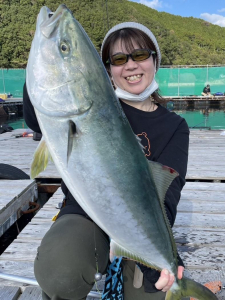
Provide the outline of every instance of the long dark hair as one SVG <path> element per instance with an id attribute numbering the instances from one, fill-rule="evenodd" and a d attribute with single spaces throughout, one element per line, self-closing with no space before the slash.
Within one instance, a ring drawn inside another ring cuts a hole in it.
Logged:
<path id="1" fill-rule="evenodd" d="M 108 63 L 107 62 L 112 53 L 111 54 L 112 47 L 119 39 L 122 42 L 129 54 L 131 52 L 135 49 L 134 45 L 134 41 L 140 48 L 146 48 L 152 50 L 156 52 L 156 49 L 154 44 L 148 36 L 143 32 L 142 31 L 135 28 L 123 28 L 112 33 L 107 39 L 104 44 L 104 46 L 102 50 L 102 60 L 109 75 L 111 75 L 110 72 L 110 64 Z M 158 91 L 155 91 L 152 95 L 153 100 L 156 102 L 162 103 L 166 101 L 159 95 Z M 154 64 L 157 64 L 157 56 L 153 54 L 153 58 Z"/>

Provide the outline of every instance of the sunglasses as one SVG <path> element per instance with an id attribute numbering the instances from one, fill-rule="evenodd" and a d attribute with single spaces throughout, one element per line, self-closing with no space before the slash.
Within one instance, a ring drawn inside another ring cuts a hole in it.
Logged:
<path id="1" fill-rule="evenodd" d="M 157 52 L 147 49 L 137 49 L 130 53 L 131 54 L 118 53 L 112 56 L 106 61 L 107 65 L 109 63 L 112 65 L 119 66 L 124 64 L 128 62 L 130 56 L 133 61 L 137 61 L 137 62 L 146 60 L 147 59 L 152 55 L 155 55 L 156 53 Z"/>

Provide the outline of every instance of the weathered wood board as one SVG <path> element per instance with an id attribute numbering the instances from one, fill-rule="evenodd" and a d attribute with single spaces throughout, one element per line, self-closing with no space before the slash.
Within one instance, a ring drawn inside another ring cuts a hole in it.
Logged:
<path id="1" fill-rule="evenodd" d="M 17 298 L 21 295 L 21 291 L 19 287 L 15 286 L 8 286 L 4 287 L 0 286 L 0 299 L 3 300 L 14 300 L 19 299 Z"/>
<path id="2" fill-rule="evenodd" d="M 15 300 L 19 299 L 20 300 L 42 300 L 41 290 L 40 287 L 34 287 L 30 286 L 23 289 L 19 288 L 21 287 L 13 286 L 7 286 L 3 287 L 0 287 L 0 299 L 3 300 Z"/>
<path id="3" fill-rule="evenodd" d="M 5 133 L 0 135 L 0 148 L 8 150 L 1 157 L 0 163 L 8 164 L 16 167 L 22 170 L 30 176 L 30 168 L 34 153 L 40 141 L 34 141 L 32 137 L 17 137 L 25 132 L 31 130 L 23 129 L 17 129 L 13 131 Z M 50 161 L 45 171 L 39 174 L 38 178 L 61 178 L 53 162 Z"/>
<path id="4" fill-rule="evenodd" d="M 33 202 L 37 200 L 38 197 L 37 186 L 36 182 L 32 180 L 0 180 L 0 236 L 18 219 L 21 215 L 21 211 L 26 211 L 29 207 L 29 202 Z"/>

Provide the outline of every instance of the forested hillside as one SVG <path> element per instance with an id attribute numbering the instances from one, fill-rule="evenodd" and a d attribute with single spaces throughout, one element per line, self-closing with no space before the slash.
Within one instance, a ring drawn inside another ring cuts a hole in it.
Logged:
<path id="1" fill-rule="evenodd" d="M 36 18 L 39 11 L 42 6 L 47 5 L 53 12 L 62 3 L 66 4 L 68 8 L 72 11 L 75 17 L 85 29 L 98 51 L 105 34 L 112 26 L 120 22 L 129 21 L 134 21 L 142 23 L 152 30 L 158 40 L 162 54 L 162 65 L 188 65 L 225 64 L 225 28 L 213 25 L 203 20 L 194 18 L 185 18 L 154 10 L 146 6 L 125 0 L 64 0 L 63 2 L 55 0 L 0 0 L 0 68 L 25 68 L 35 28 Z"/>

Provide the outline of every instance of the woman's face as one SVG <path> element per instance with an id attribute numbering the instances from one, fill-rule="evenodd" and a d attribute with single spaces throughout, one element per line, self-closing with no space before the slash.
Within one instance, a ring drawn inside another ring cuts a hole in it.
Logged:
<path id="1" fill-rule="evenodd" d="M 119 66 L 110 65 L 111 76 L 116 87 L 118 87 L 130 93 L 135 94 L 139 94 L 143 92 L 151 83 L 154 77 L 155 73 L 155 67 L 152 55 L 149 58 L 143 61 L 137 62 L 133 61 L 130 56 L 128 62 L 123 65 Z M 115 44 L 112 47 L 111 55 L 121 52 L 127 54 L 129 54 L 121 40 L 117 40 Z M 133 40 L 134 51 L 136 49 L 141 49 Z"/>

